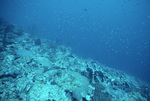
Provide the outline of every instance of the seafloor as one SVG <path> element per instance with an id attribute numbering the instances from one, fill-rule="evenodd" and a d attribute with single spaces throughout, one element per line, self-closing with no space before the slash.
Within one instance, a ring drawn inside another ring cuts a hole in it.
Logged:
<path id="1" fill-rule="evenodd" d="M 83 59 L 77 56 L 71 52 L 71 48 L 61 45 L 56 42 L 44 39 L 40 39 L 36 37 L 22 31 L 17 27 L 13 25 L 7 24 L 0 24 L 0 101 L 150 101 L 150 86 L 139 80 L 122 72 L 105 66 L 91 59 Z"/>

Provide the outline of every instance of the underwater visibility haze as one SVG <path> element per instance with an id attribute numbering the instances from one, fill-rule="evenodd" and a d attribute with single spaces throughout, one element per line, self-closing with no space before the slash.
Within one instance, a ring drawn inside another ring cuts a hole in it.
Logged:
<path id="1" fill-rule="evenodd" d="M 0 0 L 0 18 L 6 21 L 7 23 L 16 25 L 25 32 L 29 33 L 33 36 L 38 37 L 37 44 L 42 44 L 42 41 L 38 41 L 45 39 L 55 41 L 57 44 L 64 45 L 71 48 L 72 53 L 84 59 L 91 59 L 101 64 L 101 65 L 125 72 L 126 74 L 131 75 L 140 80 L 149 84 L 150 84 L 150 0 Z M 69 71 L 69 75 L 77 75 L 83 79 L 88 85 L 89 83 L 87 79 L 80 74 Z M 73 96 L 78 100 L 81 99 L 81 95 L 79 95 L 75 92 L 73 92 Z M 22 50 L 21 52 L 25 52 L 27 54 L 33 54 L 26 50 Z M 19 49 L 15 51 L 15 52 L 22 56 Z M 42 57 L 43 61 L 49 61 L 43 57 Z M 84 86 L 85 88 L 80 89 L 81 91 L 86 89 L 87 86 Z M 60 82 L 56 80 L 55 83 L 59 84 Z M 66 73 L 64 70 L 61 74 Z M 149 101 L 150 99 L 146 100 L 141 101 Z M 1 79 L 4 76 L 0 76 Z M 110 96 L 106 98 L 112 98 Z M 98 101 L 97 99 L 92 101 Z M 33 86 L 32 90 L 35 88 Z M 90 71 L 89 69 L 86 71 Z M 79 82 L 83 82 L 82 80 Z"/>

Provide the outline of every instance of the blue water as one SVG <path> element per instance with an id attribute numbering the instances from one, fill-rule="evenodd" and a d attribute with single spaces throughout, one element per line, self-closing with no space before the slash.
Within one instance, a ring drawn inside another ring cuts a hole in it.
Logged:
<path id="1" fill-rule="evenodd" d="M 141 79 L 146 82 L 150 82 L 150 20 L 150 0 L 0 0 L 0 17 L 11 23 L 15 24 L 20 27 L 25 31 L 33 34 L 34 35 L 52 40 L 56 40 L 58 42 L 72 47 L 72 51 L 76 54 L 82 57 L 87 58 L 91 58 L 107 66 L 124 71 L 129 74 Z"/>

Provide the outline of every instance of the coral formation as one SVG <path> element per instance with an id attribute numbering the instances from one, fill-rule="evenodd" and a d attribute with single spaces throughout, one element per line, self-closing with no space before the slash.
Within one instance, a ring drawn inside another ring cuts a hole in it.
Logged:
<path id="1" fill-rule="evenodd" d="M 8 25 L 0 24 L 0 85 L 0 101 L 61 101 L 150 101 L 150 86 L 139 80 L 133 77 L 128 75 L 121 71 L 110 68 L 103 65 L 98 62 L 91 59 L 83 59 L 77 56 L 71 52 L 71 48 L 63 45 L 57 44 L 56 42 L 44 39 L 40 39 L 34 36 L 34 37 L 27 33 L 20 31 L 16 26 L 12 25 Z"/>

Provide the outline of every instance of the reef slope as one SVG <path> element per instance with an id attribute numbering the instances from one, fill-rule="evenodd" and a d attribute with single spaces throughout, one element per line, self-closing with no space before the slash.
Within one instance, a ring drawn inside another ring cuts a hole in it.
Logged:
<path id="1" fill-rule="evenodd" d="M 128 75 L 121 71 L 113 69 L 103 65 L 98 62 L 91 59 L 84 59 L 75 55 L 71 52 L 71 48 L 63 45 L 57 44 L 57 42 L 44 39 L 40 39 L 22 31 L 13 25 L 6 25 L 1 24 L 0 27 L 0 101 L 150 101 L 150 86 L 133 77 Z"/>

